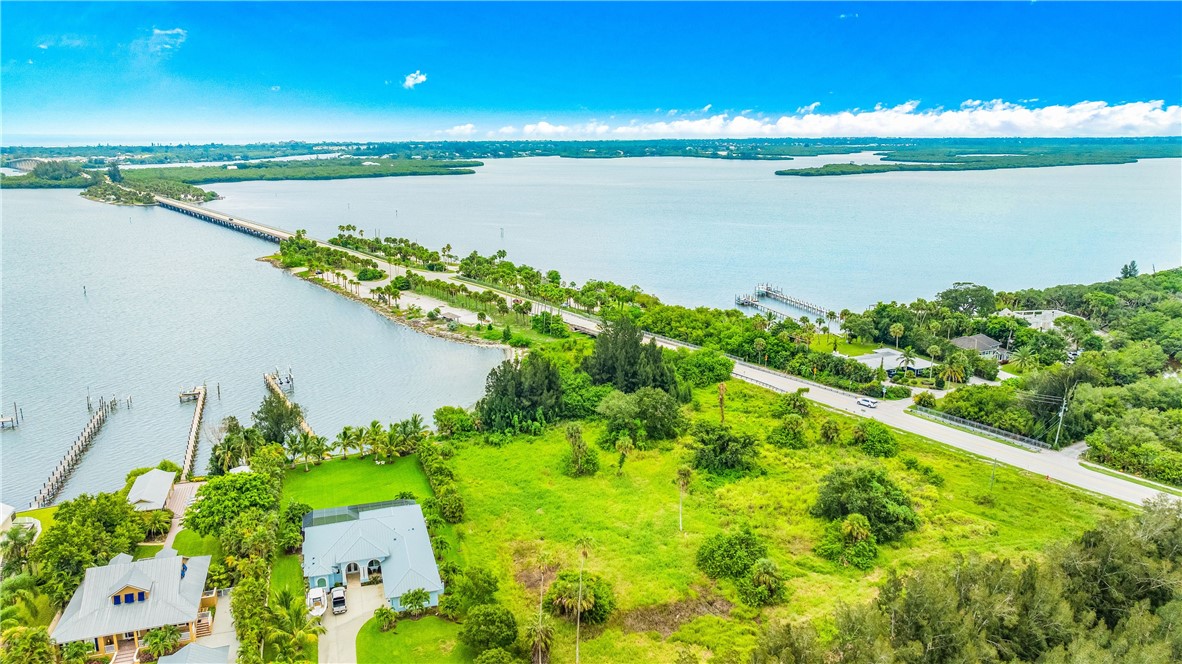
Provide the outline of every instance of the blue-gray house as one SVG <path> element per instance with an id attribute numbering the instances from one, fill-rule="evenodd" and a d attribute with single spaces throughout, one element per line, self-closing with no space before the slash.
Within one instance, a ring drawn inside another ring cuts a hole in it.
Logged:
<path id="1" fill-rule="evenodd" d="M 348 585 L 351 580 L 366 582 L 374 575 L 380 574 L 385 597 L 393 609 L 402 610 L 399 599 L 406 591 L 422 588 L 430 594 L 429 606 L 436 606 L 444 585 L 439 575 L 422 510 L 413 500 L 398 500 L 311 511 L 304 516 L 303 573 L 310 587 L 330 588 L 339 585 Z"/>

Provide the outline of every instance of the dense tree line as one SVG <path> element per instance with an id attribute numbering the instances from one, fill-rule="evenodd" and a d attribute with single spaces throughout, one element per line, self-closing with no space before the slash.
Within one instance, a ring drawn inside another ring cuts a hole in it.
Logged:
<path id="1" fill-rule="evenodd" d="M 961 662 L 1040 662 L 1048 664 L 1075 662 L 1165 662 L 1182 660 L 1182 633 L 1177 629 L 1182 612 L 1182 505 L 1164 498 L 1150 503 L 1136 517 L 1102 523 L 1073 541 L 1033 561 L 961 556 L 929 561 L 908 572 L 891 571 L 874 601 L 859 606 L 839 605 L 830 626 L 823 630 L 809 623 L 779 623 L 767 627 L 750 659 L 759 663 L 892 662 L 926 664 Z"/>

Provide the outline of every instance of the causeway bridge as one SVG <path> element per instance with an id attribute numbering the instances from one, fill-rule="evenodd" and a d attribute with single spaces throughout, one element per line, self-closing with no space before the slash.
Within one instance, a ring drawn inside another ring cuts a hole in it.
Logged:
<path id="1" fill-rule="evenodd" d="M 156 202 L 158 206 L 266 240 L 277 243 L 292 237 L 294 234 L 258 223 L 238 218 L 193 204 L 165 197 L 155 196 Z"/>

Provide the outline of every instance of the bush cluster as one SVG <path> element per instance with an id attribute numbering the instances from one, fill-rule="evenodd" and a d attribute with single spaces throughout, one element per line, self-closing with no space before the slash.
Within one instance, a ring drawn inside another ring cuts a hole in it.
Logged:
<path id="1" fill-rule="evenodd" d="M 421 466 L 435 495 L 431 503 L 438 511 L 440 516 L 449 523 L 455 524 L 463 520 L 465 509 L 463 500 L 455 486 L 454 472 L 447 463 L 439 446 L 429 441 L 418 445 L 418 458 Z"/>

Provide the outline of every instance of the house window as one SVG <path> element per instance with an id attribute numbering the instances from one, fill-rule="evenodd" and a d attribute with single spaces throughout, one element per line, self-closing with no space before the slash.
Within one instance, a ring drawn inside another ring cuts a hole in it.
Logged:
<path id="1" fill-rule="evenodd" d="M 124 602 L 129 604 L 135 602 L 134 593 L 125 593 L 123 597 Z"/>
<path id="2" fill-rule="evenodd" d="M 145 599 L 146 593 L 143 591 L 139 591 L 137 597 L 137 601 L 143 602 Z"/>
<path id="3" fill-rule="evenodd" d="M 117 594 L 113 596 L 113 600 L 115 605 L 120 605 L 121 603 L 121 596 Z"/>

